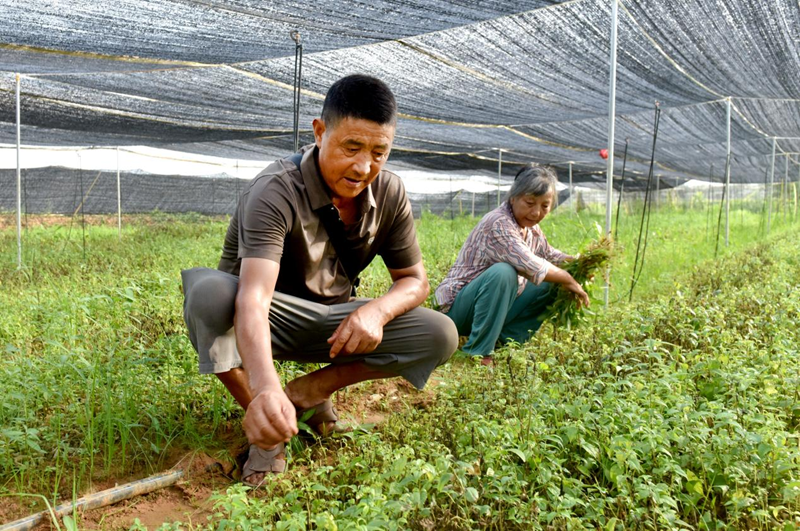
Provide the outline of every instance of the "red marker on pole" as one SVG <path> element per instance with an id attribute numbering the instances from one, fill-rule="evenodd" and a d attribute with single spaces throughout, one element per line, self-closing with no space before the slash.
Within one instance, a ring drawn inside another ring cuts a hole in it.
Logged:
<path id="1" fill-rule="evenodd" d="M 599 152 L 600 157 L 605 160 L 608 159 L 608 150 L 604 148 L 605 149 L 600 149 Z"/>

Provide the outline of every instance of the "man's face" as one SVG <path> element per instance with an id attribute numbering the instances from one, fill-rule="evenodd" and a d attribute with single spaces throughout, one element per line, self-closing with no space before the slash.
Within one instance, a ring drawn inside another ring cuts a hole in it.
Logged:
<path id="1" fill-rule="evenodd" d="M 395 124 L 381 125 L 375 122 L 362 119 L 344 118 L 332 128 L 328 128 L 320 118 L 313 121 L 316 144 L 319 149 L 318 164 L 323 178 L 331 191 L 334 199 L 352 199 L 359 195 L 377 176 L 388 158 L 395 132 Z"/>

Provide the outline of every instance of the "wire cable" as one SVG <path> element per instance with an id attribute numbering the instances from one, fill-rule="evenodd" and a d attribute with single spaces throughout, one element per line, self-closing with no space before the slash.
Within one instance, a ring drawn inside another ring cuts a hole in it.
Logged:
<path id="1" fill-rule="evenodd" d="M 649 230 L 650 215 L 652 202 L 651 195 L 657 137 L 661 111 L 660 105 L 656 101 L 655 108 L 655 113 L 653 139 L 650 165 L 640 226 L 637 244 L 635 259 L 631 279 L 631 285 L 629 295 L 629 302 L 632 301 L 633 293 L 642 271 L 644 267 L 644 261 L 647 244 L 647 238 Z M 644 245 L 642 245 L 643 235 L 644 231 Z M 640 261 L 640 248 L 641 250 L 641 264 Z"/>
<path id="2" fill-rule="evenodd" d="M 626 137 L 623 159 L 622 171 L 620 181 L 620 188 L 618 200 L 616 217 L 615 221 L 614 236 L 614 240 L 617 240 L 618 237 L 619 219 L 624 189 L 624 183 L 628 149 L 629 141 Z"/>

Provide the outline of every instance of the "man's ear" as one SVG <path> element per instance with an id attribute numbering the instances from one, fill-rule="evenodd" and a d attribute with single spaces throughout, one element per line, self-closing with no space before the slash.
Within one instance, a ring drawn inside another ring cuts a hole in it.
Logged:
<path id="1" fill-rule="evenodd" d="M 326 129 L 325 124 L 323 120 L 319 118 L 315 118 L 312 123 L 313 128 L 314 132 L 316 146 L 319 148 L 321 147 L 323 134 L 324 134 Z"/>

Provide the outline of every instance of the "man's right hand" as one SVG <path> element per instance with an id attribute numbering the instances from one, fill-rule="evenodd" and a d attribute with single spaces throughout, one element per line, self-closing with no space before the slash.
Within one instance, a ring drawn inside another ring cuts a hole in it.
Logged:
<path id="1" fill-rule="evenodd" d="M 249 405 L 246 412 L 243 424 L 244 430 L 249 442 L 265 449 L 269 449 L 282 442 L 288 442 L 298 431 L 296 416 L 296 409 L 283 390 L 279 388 L 275 389 L 269 388 L 258 393 Z"/>

